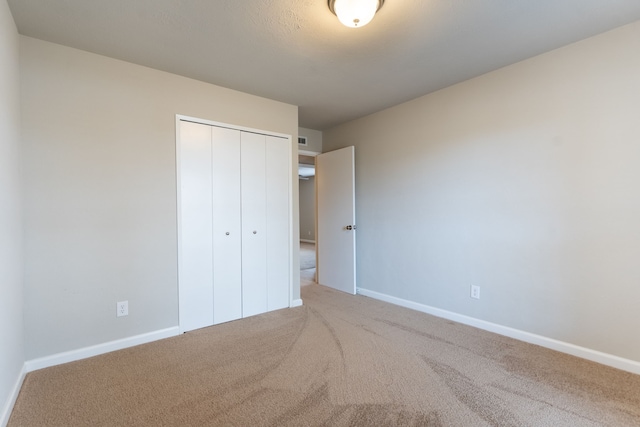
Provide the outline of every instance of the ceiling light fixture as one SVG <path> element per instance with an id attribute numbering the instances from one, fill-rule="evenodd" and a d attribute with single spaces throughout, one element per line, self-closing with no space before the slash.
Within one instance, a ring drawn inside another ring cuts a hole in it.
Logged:
<path id="1" fill-rule="evenodd" d="M 384 4 L 384 0 L 328 0 L 329 9 L 336 15 L 342 24 L 348 27 L 355 28 L 363 27 L 371 21 L 376 13 L 382 6 Z"/>

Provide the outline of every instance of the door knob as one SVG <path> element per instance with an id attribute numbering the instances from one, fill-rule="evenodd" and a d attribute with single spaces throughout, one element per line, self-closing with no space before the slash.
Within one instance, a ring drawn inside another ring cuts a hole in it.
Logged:
<path id="1" fill-rule="evenodd" d="M 257 230 L 256 232 L 254 229 L 253 234 L 257 234 Z"/>
<path id="2" fill-rule="evenodd" d="M 230 232 L 229 232 L 224 233 L 228 236 L 229 234 L 230 236 Z"/>

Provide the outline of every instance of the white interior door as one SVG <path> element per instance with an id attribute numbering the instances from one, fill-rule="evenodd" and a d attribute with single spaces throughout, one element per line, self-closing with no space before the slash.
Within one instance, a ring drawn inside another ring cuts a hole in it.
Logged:
<path id="1" fill-rule="evenodd" d="M 188 122 L 180 122 L 180 138 L 177 152 L 179 163 L 178 183 L 179 209 L 179 306 L 180 328 L 183 332 L 211 325 L 213 321 L 213 302 L 212 239 L 212 198 L 211 127 L 205 125 Z"/>
<path id="2" fill-rule="evenodd" d="M 213 325 L 241 318 L 242 314 L 241 241 L 241 204 L 240 173 L 240 131 L 221 127 L 212 127 L 212 157 L 211 162 L 213 166 L 213 212 L 212 216 L 213 232 Z"/>
<path id="3" fill-rule="evenodd" d="M 179 302 L 180 330 L 184 332 L 289 306 L 291 301 L 291 201 L 291 137 L 278 136 L 212 124 L 191 122 L 191 118 L 177 118 L 178 224 Z"/>
<path id="4" fill-rule="evenodd" d="M 316 159 L 317 235 L 317 282 L 323 285 L 352 294 L 356 294 L 356 280 L 355 257 L 356 242 L 355 223 L 355 176 L 354 147 L 353 146 L 318 155 Z"/>
<path id="5" fill-rule="evenodd" d="M 289 140 L 285 138 L 266 136 L 266 154 L 267 222 L 267 302 L 268 311 L 289 307 L 291 298 L 290 293 L 290 255 L 289 189 L 291 164 Z"/>
<path id="6" fill-rule="evenodd" d="M 266 222 L 266 175 L 265 152 L 265 135 L 246 132 L 241 132 L 241 158 L 242 244 L 242 293 L 243 317 L 267 312 L 266 247 L 267 237 Z"/>

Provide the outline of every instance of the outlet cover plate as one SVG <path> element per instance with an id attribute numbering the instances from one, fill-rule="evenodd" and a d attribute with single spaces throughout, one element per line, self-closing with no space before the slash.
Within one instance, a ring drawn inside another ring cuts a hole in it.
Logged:
<path id="1" fill-rule="evenodd" d="M 480 287 L 476 285 L 471 285 L 471 298 L 478 299 L 480 299 Z"/>
<path id="2" fill-rule="evenodd" d="M 122 302 L 117 302 L 117 317 L 127 316 L 128 314 L 128 301 L 120 301 Z"/>

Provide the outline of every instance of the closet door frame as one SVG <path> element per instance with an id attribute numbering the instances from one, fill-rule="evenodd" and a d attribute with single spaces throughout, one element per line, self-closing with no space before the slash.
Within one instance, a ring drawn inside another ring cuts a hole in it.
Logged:
<path id="1" fill-rule="evenodd" d="M 292 147 L 292 136 L 291 135 L 279 133 L 214 121 L 183 115 L 177 114 L 175 123 L 176 141 L 176 154 L 177 228 L 177 251 L 178 257 L 177 261 L 178 275 L 178 298 L 180 298 L 180 284 L 182 276 L 184 260 L 181 242 L 182 230 L 181 193 L 181 160 L 180 156 L 181 142 L 180 127 L 182 121 L 212 126 L 259 134 L 269 137 L 273 137 L 285 139 L 289 147 Z M 300 305 L 297 301 L 293 301 L 293 252 L 294 248 L 293 217 L 293 167 L 287 167 L 288 183 L 288 219 L 289 227 L 288 231 L 289 235 L 288 262 L 289 265 L 288 280 L 289 307 L 294 307 Z M 178 302 L 179 314 L 179 325 L 180 333 L 186 332 L 183 323 L 184 313 L 180 314 L 180 302 Z M 292 164 L 292 148 L 288 150 L 287 166 Z"/>

